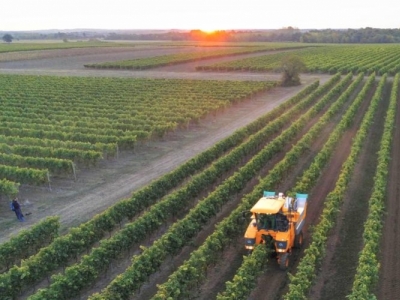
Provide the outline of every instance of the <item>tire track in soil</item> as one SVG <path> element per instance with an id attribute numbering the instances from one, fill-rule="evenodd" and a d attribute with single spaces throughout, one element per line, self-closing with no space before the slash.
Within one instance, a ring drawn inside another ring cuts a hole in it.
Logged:
<path id="1" fill-rule="evenodd" d="M 376 294 L 378 299 L 383 300 L 387 300 L 398 299 L 400 294 L 400 261 L 397 254 L 400 252 L 400 241 L 399 237 L 400 231 L 400 150 L 400 104 L 397 105 L 396 121 L 394 131 L 391 160 L 389 170 L 389 176 L 386 206 L 386 214 L 384 220 L 383 236 L 381 240 L 382 247 L 380 252 L 381 262 L 380 260 L 381 265 L 378 285 Z"/>

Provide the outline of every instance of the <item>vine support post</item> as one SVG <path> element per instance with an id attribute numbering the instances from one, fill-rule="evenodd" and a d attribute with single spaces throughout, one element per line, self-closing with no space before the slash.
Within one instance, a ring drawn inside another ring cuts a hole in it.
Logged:
<path id="1" fill-rule="evenodd" d="M 50 174 L 51 173 L 47 172 L 47 178 L 48 182 L 49 190 L 52 191 L 50 179 Z"/>
<path id="2" fill-rule="evenodd" d="M 71 162 L 72 169 L 74 177 L 74 180 L 76 183 L 77 179 L 76 174 L 76 170 L 74 162 Z"/>

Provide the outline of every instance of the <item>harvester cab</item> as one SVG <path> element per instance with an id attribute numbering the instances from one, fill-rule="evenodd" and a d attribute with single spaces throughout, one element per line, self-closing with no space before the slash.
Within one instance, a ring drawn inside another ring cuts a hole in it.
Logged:
<path id="1" fill-rule="evenodd" d="M 296 194 L 295 198 L 289 197 L 285 197 L 282 192 L 277 195 L 273 192 L 265 191 L 263 197 L 251 208 L 251 221 L 247 228 L 244 238 L 245 244 L 245 248 L 250 252 L 254 249 L 255 245 L 263 243 L 271 246 L 276 254 L 277 260 L 282 270 L 286 270 L 289 266 L 290 256 L 293 248 L 301 248 L 303 241 L 303 235 L 302 230 L 305 220 L 307 205 L 307 194 Z"/>

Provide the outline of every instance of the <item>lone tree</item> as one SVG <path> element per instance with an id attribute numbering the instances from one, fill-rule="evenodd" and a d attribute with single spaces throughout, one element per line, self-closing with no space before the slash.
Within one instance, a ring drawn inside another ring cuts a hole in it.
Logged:
<path id="1" fill-rule="evenodd" d="M 282 60 L 281 65 L 281 69 L 283 73 L 281 82 L 282 86 L 294 86 L 299 85 L 301 84 L 299 74 L 302 71 L 306 69 L 305 66 L 304 62 L 297 56 L 293 55 L 288 55 L 290 56 L 285 56 Z"/>
<path id="2" fill-rule="evenodd" d="M 11 43 L 13 39 L 12 35 L 10 34 L 5 34 L 2 38 L 4 42 L 9 43 Z"/>

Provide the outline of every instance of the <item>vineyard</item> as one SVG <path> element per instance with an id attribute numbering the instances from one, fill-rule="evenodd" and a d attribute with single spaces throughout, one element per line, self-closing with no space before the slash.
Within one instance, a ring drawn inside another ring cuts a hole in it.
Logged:
<path id="1" fill-rule="evenodd" d="M 0 244 L 0 300 L 85 299 L 95 300 L 112 299 L 248 299 L 395 299 L 400 291 L 396 283 L 400 278 L 400 270 L 397 266 L 397 224 L 400 140 L 399 49 L 397 45 L 320 46 L 297 49 L 294 44 L 291 53 L 297 53 L 304 61 L 309 72 L 325 72 L 331 75 L 325 80 L 304 79 L 302 87 L 288 88 L 291 92 L 283 93 L 277 82 L 268 80 L 258 71 L 275 70 L 284 52 L 239 59 L 196 68 L 204 74 L 203 80 L 138 78 L 10 75 L 0 74 L 0 123 L 0 197 L 5 204 L 12 195 L 40 188 L 52 195 L 63 189 L 59 182 L 79 182 L 81 176 L 100 171 L 102 165 L 111 165 L 126 157 L 133 160 L 142 151 L 150 151 L 152 145 L 174 142 L 181 132 L 189 136 L 204 126 L 225 118 L 243 106 L 262 103 L 257 100 L 282 97 L 280 101 L 202 151 L 194 152 L 198 144 L 191 142 L 193 154 L 169 172 L 160 171 L 155 178 L 126 197 L 110 202 L 102 211 L 70 228 L 63 228 L 64 215 L 44 218 Z M 263 244 L 256 246 L 252 254 L 245 251 L 243 235 L 250 221 L 242 217 L 259 200 L 264 191 L 283 192 L 287 195 L 309 194 L 303 248 L 291 251 L 289 271 L 281 271 L 270 249 Z M 164 63 L 156 56 L 137 60 L 139 68 L 147 69 L 142 62 L 156 67 L 200 59 L 231 55 L 225 49 L 206 52 L 210 55 L 184 58 L 186 54 L 166 55 Z M 211 70 L 226 71 L 257 71 L 253 80 L 208 80 L 207 75 Z M 106 68 L 136 68 L 121 61 Z M 248 47 L 246 55 L 258 48 Z M 84 209 L 89 214 L 91 208 L 87 205 Z M 103 195 L 96 192 L 94 199 Z"/>
<path id="2" fill-rule="evenodd" d="M 362 72 L 369 74 L 374 72 L 381 75 L 386 73 L 392 76 L 400 71 L 400 45 L 372 45 L 340 46 L 331 46 L 311 47 L 297 50 L 293 53 L 304 61 L 308 72 L 321 72 L 333 74 L 337 72 L 344 74 L 351 72 L 355 74 Z M 278 69 L 282 59 L 287 53 L 283 52 L 271 55 L 267 55 L 224 63 L 220 63 L 209 65 L 198 66 L 196 70 L 211 71 L 247 71 L 258 72 L 273 71 Z"/>
<path id="3" fill-rule="evenodd" d="M 106 69 L 136 69 L 141 70 L 163 66 L 207 59 L 218 57 L 230 56 L 235 55 L 268 51 L 281 50 L 302 48 L 306 46 L 303 45 L 289 44 L 281 43 L 283 44 L 276 44 L 251 47 L 241 47 L 231 49 L 217 50 L 206 52 L 191 53 L 175 54 L 160 56 L 139 59 L 122 61 L 98 63 L 96 64 L 85 64 L 85 68 Z"/>
<path id="4" fill-rule="evenodd" d="M 211 112 L 215 113 L 236 102 L 248 98 L 257 93 L 271 88 L 276 84 L 272 82 L 249 82 L 164 80 L 88 79 L 23 76 L 7 76 L 0 76 L 2 110 L 0 114 L 1 125 L 0 134 L 0 176 L 2 180 L 0 190 L 6 195 L 14 195 L 19 184 L 39 184 L 50 183 L 50 176 L 57 174 L 72 174 L 76 177 L 75 164 L 94 165 L 104 157 L 117 156 L 119 149 L 133 149 L 135 144 L 155 137 L 160 138 L 180 127 L 188 127 L 191 123 L 195 123 Z"/>

